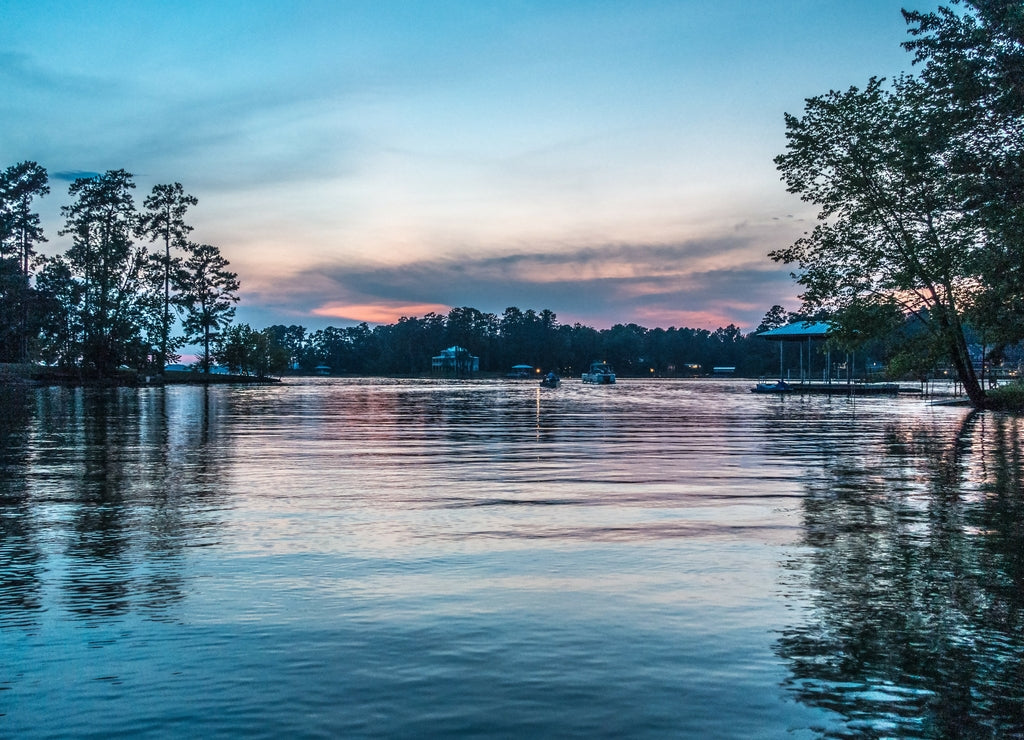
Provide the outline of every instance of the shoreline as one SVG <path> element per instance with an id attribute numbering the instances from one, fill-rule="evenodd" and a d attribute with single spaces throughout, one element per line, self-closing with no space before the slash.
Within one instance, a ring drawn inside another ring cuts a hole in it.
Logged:
<path id="1" fill-rule="evenodd" d="M 134 370 L 122 369 L 109 376 L 102 377 L 97 374 L 28 364 L 0 363 L 0 386 L 33 388 L 48 387 L 160 387 L 170 385 L 275 385 L 291 378 L 350 377 L 398 378 L 402 379 L 438 377 L 433 375 L 329 376 L 294 374 L 273 377 L 219 373 L 204 374 L 196 371 L 169 370 L 161 374 L 145 375 Z M 912 388 L 897 382 L 884 385 L 895 387 L 891 395 L 915 395 L 939 405 L 970 405 L 965 396 L 945 389 Z M 1000 388 L 990 399 L 991 403 L 985 409 L 1014 413 L 1024 413 L 1024 397 Z M 836 383 L 827 390 L 834 395 L 863 395 L 857 390 L 859 384 Z M 823 392 L 814 384 L 802 385 L 794 382 L 792 395 Z M 480 373 L 474 379 L 502 379 L 503 376 Z M 727 380 L 757 382 L 754 378 L 732 377 Z M 658 380 L 679 378 L 651 378 L 638 375 L 637 380 Z M 706 379 L 719 379 L 709 375 Z"/>
<path id="2" fill-rule="evenodd" d="M 117 370 L 113 375 L 107 376 L 75 370 L 70 370 L 26 364 L 0 363 L 0 385 L 22 385 L 32 387 L 139 387 L 187 384 L 192 385 L 231 384 L 265 385 L 280 383 L 281 379 L 276 377 L 226 374 L 206 374 L 190 371 L 165 371 L 164 375 L 156 374 L 148 375 L 132 370 Z"/>

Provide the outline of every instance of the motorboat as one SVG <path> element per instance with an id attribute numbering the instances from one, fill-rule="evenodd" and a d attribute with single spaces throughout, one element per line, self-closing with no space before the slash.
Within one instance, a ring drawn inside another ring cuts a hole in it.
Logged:
<path id="1" fill-rule="evenodd" d="M 616 381 L 616 375 L 610 366 L 604 362 L 593 362 L 590 367 L 589 371 L 582 374 L 582 380 L 585 383 L 598 384 L 614 384 Z"/>
<path id="2" fill-rule="evenodd" d="M 543 377 L 540 383 L 540 387 L 547 388 L 557 388 L 560 384 L 560 378 L 552 372 Z"/>
<path id="3" fill-rule="evenodd" d="M 783 380 L 772 383 L 766 382 L 759 382 L 751 389 L 751 393 L 776 394 L 793 392 L 794 388 Z"/>

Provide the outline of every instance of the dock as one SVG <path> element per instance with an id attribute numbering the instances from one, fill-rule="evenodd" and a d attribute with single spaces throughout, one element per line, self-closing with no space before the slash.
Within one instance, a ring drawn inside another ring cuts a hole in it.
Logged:
<path id="1" fill-rule="evenodd" d="M 860 395 L 896 395 L 902 393 L 910 393 L 921 394 L 920 390 L 916 388 L 903 388 L 897 383 L 880 382 L 876 383 L 850 382 L 802 382 L 788 383 L 782 384 L 761 382 L 751 390 L 756 393 L 775 394 L 793 394 Z"/>

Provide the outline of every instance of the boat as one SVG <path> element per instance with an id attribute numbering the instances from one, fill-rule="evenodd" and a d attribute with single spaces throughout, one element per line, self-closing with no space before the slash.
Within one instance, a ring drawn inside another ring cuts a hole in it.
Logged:
<path id="1" fill-rule="evenodd" d="M 776 394 L 793 392 L 794 388 L 783 380 L 780 380 L 774 383 L 763 382 L 759 382 L 751 390 L 752 393 L 763 393 Z"/>
<path id="2" fill-rule="evenodd" d="M 616 375 L 610 366 L 604 362 L 593 362 L 590 367 L 589 371 L 582 374 L 582 380 L 585 383 L 598 384 L 614 384 L 616 381 Z"/>
<path id="3" fill-rule="evenodd" d="M 552 372 L 547 374 L 540 382 L 540 387 L 547 388 L 557 388 L 560 383 L 560 378 Z"/>

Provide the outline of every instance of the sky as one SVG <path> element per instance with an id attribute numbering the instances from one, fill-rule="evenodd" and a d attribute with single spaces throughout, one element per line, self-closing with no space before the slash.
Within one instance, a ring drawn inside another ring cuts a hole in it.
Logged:
<path id="1" fill-rule="evenodd" d="M 790 269 L 766 257 L 813 226 L 816 211 L 786 190 L 771 160 L 785 148 L 784 112 L 800 114 L 805 98 L 911 69 L 901 8 L 933 10 L 937 2 L 884 0 L 409 0 L 100 2 L 3 0 L 0 43 L 0 167 L 31 159 L 49 170 L 52 193 L 38 202 L 52 254 L 67 249 L 59 212 L 74 177 L 123 168 L 135 174 L 138 204 L 155 184 L 178 182 L 200 201 L 188 214 L 193 240 L 218 246 L 242 281 L 236 321 L 321 327 L 384 323 L 464 305 L 500 315 L 508 306 L 553 310 L 560 321 L 604 328 L 620 323 L 714 329 L 732 323 L 749 332 L 773 305 L 800 306 Z"/>

